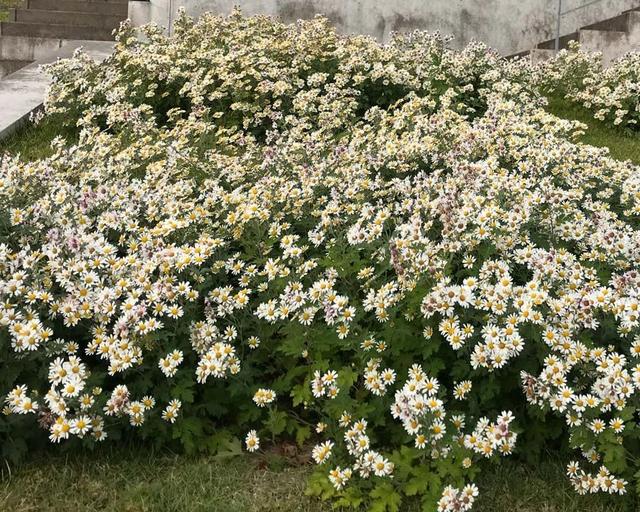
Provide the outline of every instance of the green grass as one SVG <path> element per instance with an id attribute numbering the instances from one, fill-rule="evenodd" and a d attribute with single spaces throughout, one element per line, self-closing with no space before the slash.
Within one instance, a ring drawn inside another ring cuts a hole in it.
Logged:
<path id="1" fill-rule="evenodd" d="M 38 459 L 21 468 L 3 472 L 0 484 L 0 510 L 14 512 L 83 510 L 189 512 L 211 511 L 222 512 L 327 512 L 333 509 L 330 504 L 305 495 L 305 481 L 313 468 L 307 465 L 289 465 L 284 458 L 276 456 L 242 456 L 232 460 L 222 461 L 206 456 L 193 457 L 128 450 L 97 454 L 77 454 L 72 457 L 55 456 Z M 603 496 L 576 496 L 563 474 L 564 464 L 550 460 L 534 468 L 523 466 L 506 460 L 503 464 L 479 479 L 481 496 L 473 512 L 627 512 L 633 509 L 622 500 Z M 403 508 L 403 512 L 417 512 L 421 509 L 416 501 Z"/>
<path id="2" fill-rule="evenodd" d="M 630 160 L 636 164 L 640 165 L 640 134 L 635 134 L 611 127 L 605 123 L 594 119 L 592 113 L 587 109 L 579 105 L 568 102 L 560 97 L 551 96 L 549 100 L 548 110 L 556 116 L 567 119 L 576 120 L 585 123 L 588 127 L 584 135 L 580 137 L 580 142 L 595 146 L 609 148 L 612 157 L 621 160 Z"/>
<path id="3" fill-rule="evenodd" d="M 182 456 L 133 454 L 124 452 L 100 457 L 81 456 L 71 459 L 57 458 L 32 463 L 4 481 L 0 486 L 0 510 L 19 512 L 64 510 L 147 511 L 226 511 L 230 512 L 255 511 L 321 511 L 329 509 L 304 496 L 305 479 L 309 471 L 308 467 L 282 468 L 277 471 L 256 468 L 245 458 L 224 462 L 211 459 Z"/>
<path id="4" fill-rule="evenodd" d="M 581 496 L 576 494 L 564 473 L 566 465 L 563 461 L 551 458 L 534 467 L 507 459 L 490 471 L 484 471 L 477 482 L 480 490 L 480 499 L 474 512 L 637 512 L 639 508 L 631 502 L 632 498 L 600 495 Z M 634 492 L 631 485 L 630 492 Z"/>
<path id="5" fill-rule="evenodd" d="M 22 160 L 27 161 L 31 161 L 49 156 L 54 153 L 51 147 L 51 141 L 61 132 L 59 127 L 53 120 L 45 120 L 37 125 L 27 124 L 19 129 L 4 140 L 0 140 L 0 155 L 6 152 L 13 154 L 19 154 Z"/>

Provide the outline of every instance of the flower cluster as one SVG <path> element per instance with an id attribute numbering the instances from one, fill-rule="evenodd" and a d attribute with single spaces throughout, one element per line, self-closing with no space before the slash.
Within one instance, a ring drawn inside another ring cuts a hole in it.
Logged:
<path id="1" fill-rule="evenodd" d="M 600 492 L 604 492 L 612 494 L 624 494 L 626 491 L 627 481 L 613 477 L 610 472 L 605 466 L 602 465 L 595 476 L 582 470 L 577 462 L 571 462 L 567 468 L 567 473 L 574 488 L 579 494 L 595 493 Z"/>
<path id="2" fill-rule="evenodd" d="M 331 455 L 334 443 L 330 441 L 325 442 L 317 445 L 313 448 L 312 453 L 312 457 L 316 464 L 322 464 L 328 460 Z"/>
<path id="3" fill-rule="evenodd" d="M 349 471 L 349 478 L 352 474 L 352 470 L 357 472 L 363 478 L 367 478 L 373 475 L 382 477 L 391 475 L 394 469 L 394 464 L 381 454 L 370 447 L 370 438 L 367 434 L 367 421 L 363 419 L 344 426 L 346 429 L 344 436 L 346 450 L 355 460 L 352 469 L 340 470 L 339 466 L 334 471 L 338 473 Z M 341 489 L 341 479 L 336 479 L 333 483 L 337 489 Z M 317 458 L 316 462 L 320 463 L 327 457 L 321 458 L 322 453 L 316 453 Z M 329 445 L 324 444 L 325 448 Z"/>
<path id="4" fill-rule="evenodd" d="M 615 60 L 607 68 L 603 67 L 600 54 L 582 51 L 577 43 L 572 43 L 568 49 L 562 50 L 553 59 L 539 64 L 532 74 L 533 80 L 546 93 L 558 93 L 592 111 L 594 117 L 611 125 L 637 131 L 640 127 L 640 52 L 630 52 Z"/>
<path id="5" fill-rule="evenodd" d="M 253 400 L 258 407 L 264 407 L 274 401 L 276 397 L 275 391 L 269 389 L 265 389 L 261 388 L 254 394 Z"/>
<path id="6" fill-rule="evenodd" d="M 36 413 L 38 409 L 38 403 L 28 396 L 28 387 L 21 385 L 15 388 L 6 395 L 5 402 L 8 408 L 8 413 L 23 414 Z"/>
<path id="7" fill-rule="evenodd" d="M 391 368 L 387 368 L 383 370 L 380 370 L 380 359 L 371 359 L 366 365 L 364 373 L 364 384 L 367 390 L 376 395 L 380 396 L 385 394 L 389 386 L 393 385 L 396 379 L 396 372 Z"/>
<path id="8" fill-rule="evenodd" d="M 419 365 L 414 365 L 409 372 L 409 378 L 401 389 L 396 392 L 395 399 L 391 412 L 393 417 L 401 421 L 407 433 L 415 437 L 416 447 L 423 448 L 428 444 L 433 445 L 444 437 L 446 432 L 444 402 L 436 396 L 441 386 L 435 378 L 428 378 Z"/>
<path id="9" fill-rule="evenodd" d="M 183 352 L 178 350 L 174 350 L 169 354 L 165 357 L 160 359 L 159 366 L 162 372 L 168 377 L 173 377 L 177 373 L 178 367 L 182 362 L 184 358 L 183 356 Z"/>
<path id="10" fill-rule="evenodd" d="M 486 418 L 481 418 L 472 433 L 464 436 L 464 446 L 485 457 L 491 457 L 496 451 L 502 455 L 507 455 L 511 453 L 515 445 L 517 438 L 517 434 L 510 429 L 510 423 L 514 420 L 513 415 L 509 412 L 503 412 L 494 424 Z"/>
<path id="11" fill-rule="evenodd" d="M 162 419 L 173 424 L 176 420 L 179 412 L 182 405 L 180 401 L 176 399 L 172 399 L 162 413 Z"/>
<path id="12" fill-rule="evenodd" d="M 314 371 L 314 377 L 311 383 L 313 396 L 317 398 L 325 396 L 329 398 L 336 398 L 339 392 L 337 384 L 338 375 L 337 372 L 331 370 L 322 374 L 318 371 Z"/>
<path id="13" fill-rule="evenodd" d="M 457 489 L 451 486 L 446 487 L 440 500 L 438 503 L 438 512 L 465 512 L 471 510 L 474 502 L 479 493 L 478 489 L 475 485 L 471 484 L 461 489 Z"/>
<path id="14" fill-rule="evenodd" d="M 640 53 L 632 52 L 616 60 L 613 64 L 594 76 L 584 77 L 584 89 L 576 92 L 574 98 L 586 108 L 593 111 L 596 119 L 637 131 L 640 127 Z"/>

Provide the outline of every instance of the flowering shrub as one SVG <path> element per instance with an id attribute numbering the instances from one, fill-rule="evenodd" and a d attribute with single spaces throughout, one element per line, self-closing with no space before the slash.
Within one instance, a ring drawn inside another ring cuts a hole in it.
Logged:
<path id="1" fill-rule="evenodd" d="M 224 20 L 207 15 L 196 25 L 176 24 L 174 38 L 165 38 L 161 29 L 152 25 L 143 28 L 145 40 L 135 37 L 134 28 L 123 26 L 118 38 L 117 50 L 106 65 L 95 64 L 86 54 L 52 67 L 53 83 L 46 102 L 47 112 L 64 114 L 60 121 L 111 128 L 126 126 L 132 114 L 159 124 L 172 123 L 171 112 L 176 109 L 214 120 L 219 128 L 242 131 L 262 140 L 269 129 L 320 130 L 338 132 L 362 117 L 372 106 L 385 109 L 410 94 L 431 99 L 430 109 L 442 104 L 460 113 L 479 114 L 486 108 L 486 94 L 501 80 L 500 67 L 517 69 L 515 65 L 499 64 L 500 56 L 480 43 L 470 45 L 459 53 L 446 48 L 447 39 L 420 32 L 396 36 L 388 46 L 382 46 L 363 36 L 341 39 L 323 18 L 291 25 L 283 25 L 261 16 L 244 18 L 237 12 Z"/>
<path id="2" fill-rule="evenodd" d="M 555 58 L 539 64 L 534 75 L 534 80 L 544 91 L 557 93 L 593 111 L 594 117 L 609 124 L 631 130 L 638 130 L 640 126 L 640 53 L 631 52 L 616 60 L 607 68 L 603 69 L 600 54 L 581 51 L 578 44 L 574 42 L 568 50 L 561 50 Z"/>
<path id="3" fill-rule="evenodd" d="M 81 128 L 77 144 L 56 140 L 54 156 L 27 164 L 6 155 L 0 165 L 0 351 L 5 408 L 0 428 L 7 453 L 46 430 L 51 441 L 89 444 L 136 433 L 158 444 L 179 442 L 188 450 L 234 453 L 258 451 L 277 437 L 291 437 L 307 448 L 320 469 L 310 481 L 310 491 L 352 507 L 368 502 L 373 510 L 398 510 L 404 496 L 421 496 L 425 510 L 469 510 L 479 492 L 472 480 L 489 459 L 535 452 L 544 439 L 561 438 L 585 460 L 571 464 L 567 474 L 578 492 L 624 493 L 638 478 L 638 392 L 640 386 L 638 168 L 609 158 L 606 151 L 571 142 L 576 123 L 560 120 L 538 108 L 542 101 L 517 79 L 528 71 L 475 44 L 457 54 L 442 39 L 418 33 L 397 37 L 385 47 L 366 37 L 339 38 L 322 18 L 287 27 L 267 17 L 244 18 L 237 12 L 226 18 L 206 16 L 196 24 L 181 16 L 172 39 L 147 26 L 143 41 L 124 25 L 113 57 L 98 66 L 81 54 L 49 68 L 55 79 L 47 101 L 48 114 L 72 120 Z"/>
<path id="4" fill-rule="evenodd" d="M 586 77 L 584 81 L 585 88 L 575 93 L 575 99 L 589 109 L 594 110 L 594 118 L 637 131 L 640 125 L 640 53 L 630 53 L 615 61 L 613 65 L 605 69 L 599 74 L 594 77 Z"/>

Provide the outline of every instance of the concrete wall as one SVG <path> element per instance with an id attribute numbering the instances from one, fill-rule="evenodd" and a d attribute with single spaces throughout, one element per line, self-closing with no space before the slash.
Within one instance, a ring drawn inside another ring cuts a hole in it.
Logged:
<path id="1" fill-rule="evenodd" d="M 317 13 L 322 13 L 332 20 L 342 33 L 360 33 L 372 35 L 382 41 L 388 40 L 391 32 L 418 29 L 454 34 L 456 46 L 462 46 L 473 39 L 483 41 L 504 54 L 510 54 L 531 48 L 541 41 L 551 39 L 555 36 L 555 31 L 558 0 L 152 0 L 148 2 L 130 1 L 130 14 L 135 23 L 151 20 L 167 26 L 179 7 L 184 6 L 191 15 L 198 15 L 207 11 L 226 14 L 236 5 L 240 6 L 246 14 L 265 14 L 276 15 L 288 22 L 301 18 L 311 18 Z M 582 26 L 614 16 L 626 9 L 640 6 L 640 0 L 602 0 L 595 4 L 563 16 L 561 33 L 566 34 L 575 31 Z M 563 0 L 563 11 L 588 3 L 590 0 Z"/>

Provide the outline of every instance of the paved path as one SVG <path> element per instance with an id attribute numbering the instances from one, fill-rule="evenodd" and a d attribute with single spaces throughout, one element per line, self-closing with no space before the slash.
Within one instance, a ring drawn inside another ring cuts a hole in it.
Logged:
<path id="1" fill-rule="evenodd" d="M 29 119 L 30 114 L 42 106 L 46 89 L 49 83 L 49 79 L 40 69 L 41 65 L 53 62 L 60 58 L 67 58 L 72 56 L 75 49 L 82 46 L 88 54 L 96 61 L 101 61 L 108 57 L 113 51 L 114 42 L 92 41 L 67 41 L 60 49 L 0 80 L 0 139 L 7 137 Z"/>

